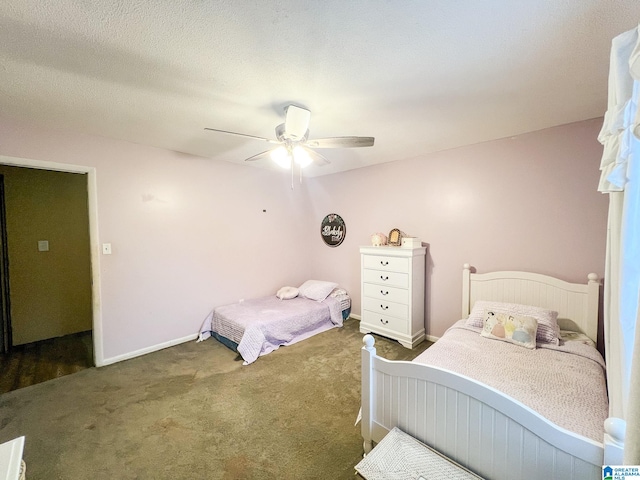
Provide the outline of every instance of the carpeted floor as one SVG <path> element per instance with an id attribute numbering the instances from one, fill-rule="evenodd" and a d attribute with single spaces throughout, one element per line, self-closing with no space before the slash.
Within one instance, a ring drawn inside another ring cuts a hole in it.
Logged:
<path id="1" fill-rule="evenodd" d="M 348 319 L 342 329 L 334 329 L 292 346 L 284 347 L 244 367 L 239 356 L 212 339 L 202 343 L 191 342 L 106 367 L 88 369 L 68 376 L 0 395 L 0 443 L 21 435 L 26 435 L 25 457 L 28 480 L 221 479 L 354 479 L 354 467 L 363 453 L 359 427 L 354 425 L 360 402 L 360 350 L 362 339 L 358 320 Z M 392 341 L 376 336 L 376 346 L 381 355 L 391 359 L 412 359 L 429 345 L 426 341 L 411 351 Z"/>

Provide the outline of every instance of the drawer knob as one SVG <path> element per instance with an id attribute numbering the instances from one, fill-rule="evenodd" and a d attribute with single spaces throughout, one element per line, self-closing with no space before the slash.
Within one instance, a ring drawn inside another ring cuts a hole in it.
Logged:
<path id="1" fill-rule="evenodd" d="M 380 304 L 381 309 L 386 310 L 390 307 L 389 306 L 385 306 L 381 304 L 381 306 Z"/>
<path id="2" fill-rule="evenodd" d="M 388 280 L 389 277 L 387 276 L 382 276 L 381 274 L 380 278 L 384 281 Z"/>
<path id="3" fill-rule="evenodd" d="M 381 265 L 384 266 L 388 266 L 388 261 L 380 261 Z"/>
<path id="4" fill-rule="evenodd" d="M 389 293 L 387 290 L 386 292 L 382 290 L 380 291 L 382 295 L 388 295 Z"/>
<path id="5" fill-rule="evenodd" d="M 386 320 L 380 319 L 381 323 L 385 325 L 386 325 L 390 322 L 387 320 Z"/>

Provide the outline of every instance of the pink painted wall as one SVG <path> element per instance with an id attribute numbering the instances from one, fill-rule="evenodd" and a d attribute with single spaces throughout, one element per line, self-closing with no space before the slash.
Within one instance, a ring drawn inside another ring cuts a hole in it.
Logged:
<path id="1" fill-rule="evenodd" d="M 313 179 L 291 191 L 288 175 L 92 136 L 49 131 L 0 120 L 0 155 L 96 167 L 97 179 L 99 243 L 111 242 L 114 254 L 100 257 L 100 268 L 105 360 L 196 334 L 203 318 L 214 306 L 273 292 L 283 285 L 298 285 L 308 278 L 334 279 L 352 293 L 354 314 L 360 311 L 360 274 L 358 246 L 367 244 L 371 233 L 396 227 L 430 244 L 427 272 L 427 331 L 437 337 L 460 316 L 461 266 L 468 261 L 482 271 L 498 269 L 524 269 L 555 275 L 570 281 L 584 281 L 588 272 L 603 273 L 608 198 L 596 192 L 601 146 L 595 141 L 602 120 L 596 119 L 506 139 Z M 348 231 L 344 243 L 335 249 L 325 246 L 320 237 L 321 218 L 334 211 L 345 219 Z"/>
<path id="2" fill-rule="evenodd" d="M 312 232 L 307 206 L 306 194 L 303 189 L 290 190 L 288 175 L 256 168 L 251 168 L 98 137 L 42 130 L 0 120 L 0 155 L 96 167 L 97 181 L 99 243 L 112 243 L 113 255 L 100 257 L 101 293 L 105 360 L 196 334 L 203 319 L 214 306 L 275 292 L 281 285 L 300 285 L 308 276 L 308 246 Z"/>
<path id="3" fill-rule="evenodd" d="M 386 234 L 395 227 L 429 244 L 427 263 L 426 320 L 428 335 L 441 336 L 445 329 L 461 317 L 461 280 L 463 263 L 470 263 L 480 272 L 495 270 L 527 270 L 556 276 L 569 281 L 586 282 L 588 272 L 603 276 L 608 198 L 596 191 L 602 147 L 596 139 L 603 120 L 595 119 L 523 135 L 423 156 L 415 159 L 381 165 L 313 179 L 307 183 L 314 225 L 318 229 L 322 217 L 328 213 L 339 213 L 346 222 L 347 234 L 341 247 L 331 249 L 314 240 L 310 250 L 316 276 L 337 279 L 353 296 L 353 312 L 360 313 L 360 268 L 358 246 L 368 244 L 371 233 L 380 231 Z"/>

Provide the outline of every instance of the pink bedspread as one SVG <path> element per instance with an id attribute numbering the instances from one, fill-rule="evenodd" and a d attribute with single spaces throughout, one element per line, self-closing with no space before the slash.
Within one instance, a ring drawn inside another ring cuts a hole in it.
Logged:
<path id="1" fill-rule="evenodd" d="M 340 301 L 330 296 L 321 302 L 299 297 L 288 300 L 280 300 L 274 295 L 215 308 L 204 321 L 198 341 L 206 340 L 214 331 L 238 344 L 237 350 L 243 357 L 245 365 L 254 362 L 258 357 L 269 353 L 283 345 L 290 345 L 332 328 L 343 325 Z"/>
<path id="2" fill-rule="evenodd" d="M 601 443 L 604 435 L 603 424 L 608 415 L 608 402 L 605 373 L 605 364 L 597 350 L 580 342 L 565 342 L 560 346 L 540 344 L 533 350 L 501 341 L 482 337 L 479 329 L 464 326 L 463 319 L 449 329 L 442 338 L 416 358 L 414 362 L 429 364 L 467 376 L 492 387 L 516 399 L 559 426 Z"/>

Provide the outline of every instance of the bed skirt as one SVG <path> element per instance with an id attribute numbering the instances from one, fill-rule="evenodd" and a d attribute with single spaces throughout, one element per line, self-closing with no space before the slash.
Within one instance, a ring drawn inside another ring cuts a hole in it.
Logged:
<path id="1" fill-rule="evenodd" d="M 238 344 L 232 340 L 212 330 L 210 333 L 212 337 L 233 351 L 237 353 Z M 348 308 L 342 311 L 343 320 L 345 320 L 349 317 L 351 310 L 350 305 Z"/>

